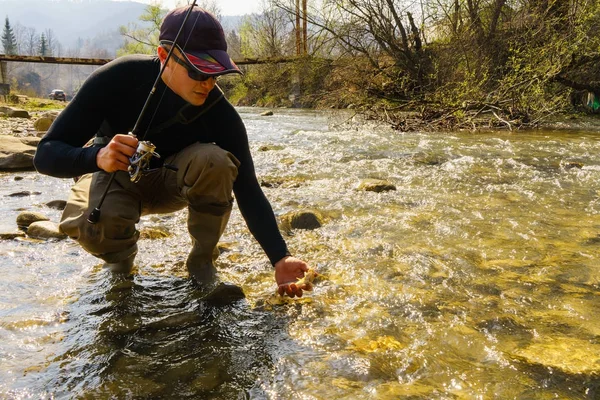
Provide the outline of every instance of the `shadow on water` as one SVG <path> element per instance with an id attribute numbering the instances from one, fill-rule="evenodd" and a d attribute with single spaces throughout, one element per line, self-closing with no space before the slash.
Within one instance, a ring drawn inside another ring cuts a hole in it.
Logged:
<path id="1" fill-rule="evenodd" d="M 80 398 L 133 398 L 230 399 L 247 398 L 250 390 L 259 395 L 262 389 L 254 387 L 260 376 L 267 374 L 281 351 L 281 343 L 287 340 L 285 317 L 252 309 L 244 299 L 224 305 L 217 305 L 202 299 L 206 293 L 189 279 L 165 276 L 120 275 L 101 269 L 92 274 L 88 283 L 81 289 L 79 298 L 70 306 L 69 329 L 63 342 L 63 350 L 51 362 L 48 369 L 54 381 L 47 383 L 57 397 Z"/>

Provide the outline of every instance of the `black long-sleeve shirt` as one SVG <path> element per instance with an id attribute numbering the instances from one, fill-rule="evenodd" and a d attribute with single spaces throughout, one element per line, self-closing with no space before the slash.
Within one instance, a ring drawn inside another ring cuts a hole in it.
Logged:
<path id="1" fill-rule="evenodd" d="M 34 164 L 38 172 L 55 177 L 74 177 L 100 170 L 96 163 L 97 147 L 83 147 L 94 135 L 109 136 L 120 133 L 125 134 L 132 130 L 161 68 L 158 57 L 135 55 L 119 58 L 97 69 L 85 82 L 77 94 L 57 118 L 39 144 L 34 159 Z M 250 231 L 260 244 L 273 264 L 288 254 L 287 246 L 279 231 L 273 211 L 257 180 L 244 124 L 234 107 L 225 99 L 216 85 L 202 106 L 192 106 L 173 92 L 159 79 L 156 90 L 135 133 L 139 136 L 145 133 L 144 139 L 152 142 L 163 160 L 195 142 L 212 143 L 233 154 L 241 163 L 233 189 L 241 213 Z M 172 119 L 181 109 L 186 121 L 172 123 Z"/>

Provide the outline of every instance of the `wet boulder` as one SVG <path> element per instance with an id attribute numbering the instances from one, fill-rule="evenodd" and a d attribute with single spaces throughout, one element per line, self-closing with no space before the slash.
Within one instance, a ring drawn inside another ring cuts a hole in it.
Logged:
<path id="1" fill-rule="evenodd" d="M 30 224 L 27 230 L 27 236 L 37 239 L 64 239 L 67 237 L 64 233 L 60 231 L 57 223 L 50 221 L 38 221 Z"/>
<path id="2" fill-rule="evenodd" d="M 358 186 L 357 190 L 362 191 L 370 191 L 378 193 L 389 191 L 393 191 L 397 190 L 395 185 L 383 180 L 375 179 L 365 179 Z"/>
<path id="3" fill-rule="evenodd" d="M 313 210 L 301 210 L 303 211 L 292 212 L 281 216 L 281 229 L 285 231 L 289 231 L 293 229 L 298 229 L 313 230 L 318 228 L 323 225 L 323 219 L 322 215 L 318 212 Z"/>
<path id="4" fill-rule="evenodd" d="M 272 111 L 268 110 L 270 111 L 265 111 L 260 114 L 262 116 L 272 116 L 274 115 L 273 111 Z"/>
<path id="5" fill-rule="evenodd" d="M 27 229 L 32 223 L 42 221 L 49 221 L 48 217 L 42 214 L 37 212 L 26 211 L 21 213 L 17 216 L 16 222 L 18 227 L 23 229 Z"/>

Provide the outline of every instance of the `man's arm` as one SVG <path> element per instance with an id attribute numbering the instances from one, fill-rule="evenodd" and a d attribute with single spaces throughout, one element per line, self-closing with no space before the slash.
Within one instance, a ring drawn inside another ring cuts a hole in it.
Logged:
<path id="1" fill-rule="evenodd" d="M 109 115 L 113 114 L 119 101 L 127 91 L 126 82 L 132 80 L 131 73 L 127 63 L 119 60 L 105 65 L 93 72 L 84 83 L 74 98 L 60 114 L 39 143 L 34 160 L 34 164 L 39 173 L 62 178 L 74 177 L 108 168 L 103 168 L 101 160 L 105 158 L 98 147 L 83 147 L 100 129 L 102 124 Z"/>
<path id="2" fill-rule="evenodd" d="M 263 192 L 257 179 L 251 155 L 245 126 L 237 113 L 234 110 L 232 115 L 228 116 L 226 126 L 218 126 L 225 132 L 235 132 L 234 136 L 226 146 L 240 161 L 238 176 L 234 185 L 234 193 L 241 213 L 250 231 L 262 247 L 275 269 L 275 277 L 280 295 L 287 294 L 291 297 L 302 296 L 304 290 L 312 290 L 308 285 L 296 285 L 297 280 L 303 277 L 309 269 L 308 264 L 299 259 L 292 257 L 280 232 L 272 207 Z M 220 110 L 224 115 L 228 110 Z M 216 125 L 213 129 L 217 129 Z"/>

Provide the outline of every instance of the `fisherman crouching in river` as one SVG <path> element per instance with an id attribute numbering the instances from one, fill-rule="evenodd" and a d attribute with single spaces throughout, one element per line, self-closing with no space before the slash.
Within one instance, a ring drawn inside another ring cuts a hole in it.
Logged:
<path id="1" fill-rule="evenodd" d="M 156 56 L 132 55 L 121 57 L 97 69 L 85 82 L 74 98 L 60 114 L 40 143 L 34 159 L 35 168 L 41 173 L 60 178 L 77 177 L 61 219 L 60 229 L 90 253 L 102 259 L 113 271 L 130 272 L 136 255 L 139 233 L 135 226 L 143 215 L 175 212 L 188 207 L 187 226 L 192 239 L 192 248 L 186 262 L 190 276 L 201 284 L 214 283 L 216 271 L 217 244 L 230 217 L 234 195 L 246 224 L 274 266 L 279 293 L 301 297 L 303 288 L 293 284 L 309 269 L 304 261 L 292 257 L 280 232 L 271 206 L 261 189 L 256 177 L 245 126 L 240 116 L 216 84 L 217 77 L 225 74 L 241 73 L 227 53 L 227 45 L 221 25 L 209 12 L 193 5 L 171 10 L 162 22 Z M 132 161 L 140 143 L 154 145 L 158 154 L 149 158 L 144 171 L 136 170 L 132 177 Z"/>

